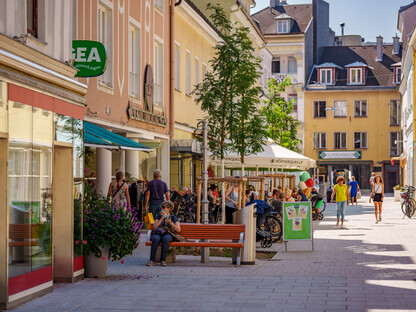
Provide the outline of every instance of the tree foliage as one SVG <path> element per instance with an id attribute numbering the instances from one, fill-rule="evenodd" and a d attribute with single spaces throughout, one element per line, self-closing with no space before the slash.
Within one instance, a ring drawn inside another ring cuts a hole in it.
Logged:
<path id="1" fill-rule="evenodd" d="M 286 102 L 284 98 L 281 95 L 290 84 L 290 77 L 286 77 L 283 81 L 277 84 L 275 79 L 270 79 L 267 83 L 268 86 L 267 99 L 263 100 L 265 105 L 262 110 L 262 112 L 266 119 L 266 128 L 268 137 L 273 140 L 274 143 L 294 151 L 299 152 L 299 145 L 303 142 L 297 138 L 296 134 L 299 123 L 291 114 L 294 107 L 293 102 Z"/>

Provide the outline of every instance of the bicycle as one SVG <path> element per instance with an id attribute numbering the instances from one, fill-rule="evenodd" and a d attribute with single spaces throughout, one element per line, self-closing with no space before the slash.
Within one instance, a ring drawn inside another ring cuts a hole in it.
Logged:
<path id="1" fill-rule="evenodd" d="M 405 192 L 401 196 L 403 199 L 403 203 L 401 204 L 401 208 L 404 215 L 406 215 L 409 219 L 413 216 L 415 212 L 416 202 L 413 198 L 414 197 L 414 193 L 416 189 L 412 186 L 405 186 Z"/>

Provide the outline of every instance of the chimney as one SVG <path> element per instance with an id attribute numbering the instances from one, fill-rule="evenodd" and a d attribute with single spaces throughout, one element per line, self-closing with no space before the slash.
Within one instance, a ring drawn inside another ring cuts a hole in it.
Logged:
<path id="1" fill-rule="evenodd" d="M 376 61 L 383 61 L 383 38 L 382 36 L 378 36 L 377 39 L 377 52 Z"/>
<path id="2" fill-rule="evenodd" d="M 393 37 L 393 54 L 397 55 L 398 53 L 399 55 L 400 46 L 399 37 L 396 35 L 397 36 Z"/>
<path id="3" fill-rule="evenodd" d="M 275 8 L 280 5 L 280 0 L 270 0 L 270 6 L 271 8 Z"/>
<path id="4" fill-rule="evenodd" d="M 341 46 L 344 46 L 344 31 L 345 23 L 343 22 L 340 23 L 341 29 Z"/>

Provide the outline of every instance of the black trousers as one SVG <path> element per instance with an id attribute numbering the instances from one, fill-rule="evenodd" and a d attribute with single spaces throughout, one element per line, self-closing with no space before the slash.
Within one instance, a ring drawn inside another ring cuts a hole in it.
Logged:
<path id="1" fill-rule="evenodd" d="M 226 214 L 226 218 L 225 223 L 228 224 L 233 224 L 233 213 L 237 210 L 233 207 L 229 207 L 227 205 L 225 209 Z"/>

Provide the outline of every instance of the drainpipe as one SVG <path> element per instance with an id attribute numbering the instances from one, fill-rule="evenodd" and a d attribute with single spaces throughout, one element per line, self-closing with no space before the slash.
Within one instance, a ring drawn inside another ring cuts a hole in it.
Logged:
<path id="1" fill-rule="evenodd" d="M 169 92 L 169 134 L 171 140 L 174 134 L 174 19 L 175 7 L 181 4 L 182 0 L 174 1 L 176 0 L 171 0 L 170 7 L 170 52 L 170 69 Z"/>

